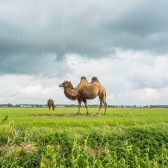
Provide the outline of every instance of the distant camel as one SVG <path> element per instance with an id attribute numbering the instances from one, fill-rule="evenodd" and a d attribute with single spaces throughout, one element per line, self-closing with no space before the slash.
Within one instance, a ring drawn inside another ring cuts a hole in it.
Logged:
<path id="1" fill-rule="evenodd" d="M 54 112 L 55 107 L 54 106 L 54 101 L 51 99 L 50 98 L 47 102 L 49 109 L 50 110 L 52 108 Z"/>
<path id="2" fill-rule="evenodd" d="M 77 98 L 78 104 L 78 114 L 80 111 L 80 109 L 82 101 L 84 102 L 86 110 L 86 114 L 88 114 L 87 98 L 88 99 L 93 99 L 99 96 L 100 104 L 99 109 L 97 113 L 98 114 L 101 109 L 102 105 L 103 102 L 105 109 L 104 115 L 106 112 L 107 107 L 106 98 L 106 91 L 104 87 L 102 86 L 97 78 L 98 77 L 93 77 L 91 83 L 88 83 L 87 79 L 85 77 L 81 77 L 81 81 L 80 82 L 76 88 L 74 88 L 70 81 L 65 81 L 61 84 L 58 86 L 64 88 L 64 92 L 65 96 L 71 100 L 76 100 Z"/>

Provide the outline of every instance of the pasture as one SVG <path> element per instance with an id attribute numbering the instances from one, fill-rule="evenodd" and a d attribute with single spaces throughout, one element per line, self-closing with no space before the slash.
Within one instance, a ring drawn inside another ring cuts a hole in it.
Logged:
<path id="1" fill-rule="evenodd" d="M 77 113 L 77 108 L 55 108 L 55 111 L 49 111 L 48 108 L 0 108 L 0 167 L 60 167 L 120 167 L 164 167 L 168 167 L 168 109 L 164 108 L 108 108 L 106 115 L 103 115 L 104 109 L 101 110 L 98 116 L 95 116 L 98 108 L 89 108 L 89 113 L 92 115 L 82 115 L 76 116 L 71 114 Z M 82 108 L 80 113 L 85 114 L 86 112 L 84 108 Z"/>

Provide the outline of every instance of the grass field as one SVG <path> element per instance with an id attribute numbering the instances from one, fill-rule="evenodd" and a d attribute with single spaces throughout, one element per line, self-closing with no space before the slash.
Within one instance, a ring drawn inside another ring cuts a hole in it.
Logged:
<path id="1" fill-rule="evenodd" d="M 168 109 L 160 108 L 108 108 L 106 115 L 103 115 L 103 110 L 96 116 L 92 115 L 97 112 L 97 108 L 89 108 L 90 116 L 83 115 L 77 116 L 72 116 L 70 115 L 76 113 L 77 108 L 56 108 L 54 112 L 50 111 L 46 108 L 0 108 L 0 167 L 81 167 L 136 167 L 152 167 L 161 167 L 165 168 L 168 167 Z M 85 110 L 83 107 L 80 112 L 85 115 Z M 55 116 L 59 114 L 61 116 Z"/>

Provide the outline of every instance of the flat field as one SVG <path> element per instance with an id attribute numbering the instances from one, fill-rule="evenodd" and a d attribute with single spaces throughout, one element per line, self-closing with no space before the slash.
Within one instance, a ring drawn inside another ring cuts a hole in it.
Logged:
<path id="1" fill-rule="evenodd" d="M 0 167 L 168 167 L 168 108 L 108 108 L 106 115 L 104 115 L 104 108 L 100 111 L 99 115 L 95 115 L 98 109 L 96 108 L 89 108 L 90 115 L 85 115 L 85 109 L 82 107 L 80 115 L 74 115 L 78 108 L 56 108 L 55 111 L 49 111 L 48 108 L 0 108 Z"/>
<path id="2" fill-rule="evenodd" d="M 108 108 L 106 115 L 104 115 L 104 108 L 100 111 L 99 115 L 95 115 L 98 109 L 99 108 L 89 108 L 90 116 L 85 115 L 85 108 L 82 108 L 80 114 L 76 116 L 71 114 L 76 114 L 77 108 L 56 108 L 55 111 L 49 111 L 48 108 L 0 108 L 0 121 L 4 119 L 8 114 L 8 121 L 13 121 L 15 125 L 19 126 L 23 126 L 27 128 L 44 128 L 54 130 L 52 131 L 63 129 L 74 129 L 78 128 L 85 129 L 91 129 L 94 127 L 103 129 L 107 127 L 111 129 L 118 126 L 131 127 L 148 127 L 152 125 L 168 124 L 168 108 Z"/>

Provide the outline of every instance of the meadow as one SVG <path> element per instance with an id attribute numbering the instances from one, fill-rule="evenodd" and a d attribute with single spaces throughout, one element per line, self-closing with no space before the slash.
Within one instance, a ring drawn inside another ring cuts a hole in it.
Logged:
<path id="1" fill-rule="evenodd" d="M 46 108 L 0 108 L 0 167 L 28 167 L 26 168 L 35 167 L 47 168 L 62 167 L 81 167 L 85 168 L 88 167 L 97 168 L 101 167 L 118 168 L 122 167 L 149 168 L 157 167 L 162 168 L 168 167 L 168 109 L 164 108 L 108 108 L 106 115 L 103 115 L 103 108 L 97 116 L 94 115 L 97 111 L 97 108 L 89 108 L 89 111 L 92 115 L 86 116 L 87 115 L 71 116 L 71 114 L 76 114 L 77 108 L 56 108 L 54 112 L 50 111 Z M 80 112 L 85 115 L 85 110 L 83 107 Z M 59 116 L 55 115 L 62 114 Z"/>

